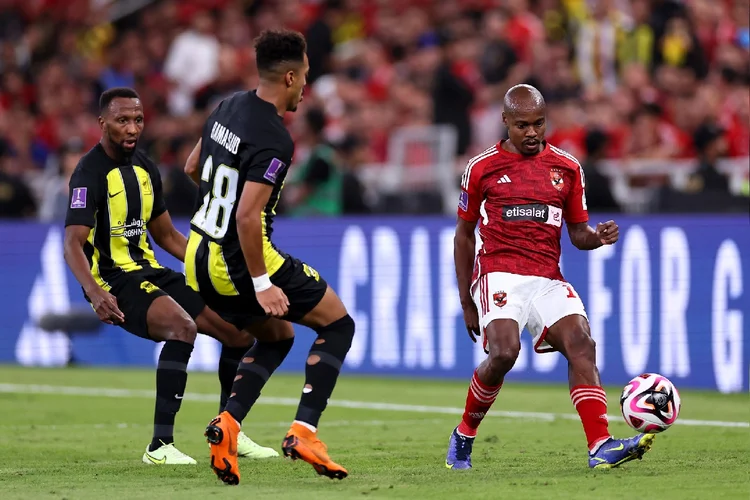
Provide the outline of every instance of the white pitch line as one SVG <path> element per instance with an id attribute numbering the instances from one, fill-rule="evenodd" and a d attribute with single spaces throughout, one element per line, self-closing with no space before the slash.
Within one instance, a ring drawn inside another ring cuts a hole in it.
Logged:
<path id="1" fill-rule="evenodd" d="M 26 430 L 30 428 L 41 430 L 56 430 L 63 431 L 75 429 L 114 429 L 121 430 L 151 427 L 149 425 L 138 423 L 90 423 L 88 424 L 38 424 L 14 425 L 0 424 L 0 431 L 11 430 Z M 403 420 L 392 420 L 340 420 L 326 421 L 327 427 L 371 427 L 394 426 L 406 426 L 414 424 L 415 419 Z M 290 425 L 289 421 L 252 421 L 251 425 L 253 429 L 262 428 L 286 428 Z M 441 417 L 443 418 L 425 419 L 420 419 L 418 423 L 442 424 L 446 422 L 449 417 Z"/>
<path id="2" fill-rule="evenodd" d="M 114 398 L 154 398 L 156 392 L 148 390 L 84 387 L 41 385 L 0 383 L 0 393 L 29 394 L 69 395 Z M 344 400 L 331 400 L 327 406 L 355 409 L 431 414 L 462 415 L 464 410 L 459 408 L 452 407 L 388 403 Z M 525 412 L 494 410 L 486 416 L 492 417 L 532 419 L 546 421 L 552 421 L 556 419 L 579 420 L 579 416 L 575 414 L 563 413 L 533 412 Z M 691 426 L 734 428 L 750 428 L 750 422 L 702 420 L 680 419 L 676 423 L 680 425 Z M 258 400 L 259 404 L 282 406 L 297 406 L 299 402 L 298 398 L 262 397 Z M 218 394 L 186 393 L 184 398 L 188 400 L 215 404 L 218 398 Z"/>

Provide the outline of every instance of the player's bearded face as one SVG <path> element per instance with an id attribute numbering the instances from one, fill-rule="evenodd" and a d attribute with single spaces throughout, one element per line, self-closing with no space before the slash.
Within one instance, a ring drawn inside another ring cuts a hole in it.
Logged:
<path id="1" fill-rule="evenodd" d="M 540 152 L 546 131 L 546 118 L 544 110 L 531 110 L 529 111 L 520 111 L 512 114 L 506 115 L 506 125 L 508 128 L 509 138 L 514 147 L 522 154 L 527 155 L 533 155 Z"/>
<path id="2" fill-rule="evenodd" d="M 132 155 L 135 150 L 138 140 L 143 130 L 144 124 L 144 119 L 142 105 L 138 99 L 122 98 L 117 98 L 112 101 L 107 113 L 102 119 L 102 128 L 107 140 L 111 146 L 122 154 L 128 156 Z"/>

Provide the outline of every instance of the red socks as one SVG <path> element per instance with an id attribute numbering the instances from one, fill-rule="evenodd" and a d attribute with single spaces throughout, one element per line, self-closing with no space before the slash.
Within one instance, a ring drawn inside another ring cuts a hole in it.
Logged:
<path id="1" fill-rule="evenodd" d="M 598 386 L 579 385 L 572 388 L 570 393 L 573 404 L 579 414 L 587 439 L 589 450 L 593 452 L 605 441 L 611 437 L 608 430 L 607 407 L 607 399 L 604 390 Z M 494 402 L 502 385 L 494 386 L 489 386 L 480 381 L 475 370 L 469 388 L 462 420 L 458 427 L 458 434 L 469 437 L 475 437 L 480 424 Z"/>
<path id="2" fill-rule="evenodd" d="M 477 433 L 477 429 L 487 412 L 493 404 L 502 385 L 494 386 L 489 386 L 480 381 L 475 370 L 470 384 L 467 396 L 464 413 L 461 422 L 458 427 L 458 433 L 467 437 L 475 437 Z"/>
<path id="3" fill-rule="evenodd" d="M 593 452 L 603 442 L 610 437 L 608 429 L 607 410 L 607 401 L 605 392 L 601 387 L 595 386 L 577 385 L 572 388 L 570 392 L 572 402 L 580 417 L 588 443 L 589 450 Z"/>

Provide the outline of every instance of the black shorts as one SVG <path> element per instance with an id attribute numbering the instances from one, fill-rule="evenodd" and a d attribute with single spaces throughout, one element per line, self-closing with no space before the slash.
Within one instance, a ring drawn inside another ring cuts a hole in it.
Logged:
<path id="1" fill-rule="evenodd" d="M 194 319 L 205 309 L 205 303 L 198 293 L 186 284 L 184 275 L 167 268 L 160 269 L 137 271 L 121 274 L 113 279 L 107 280 L 111 287 L 109 292 L 116 297 L 119 309 L 124 313 L 125 322 L 119 325 L 129 332 L 140 337 L 153 340 L 148 333 L 147 318 L 148 309 L 156 298 L 167 295 L 171 297 Z"/>
<path id="2" fill-rule="evenodd" d="M 270 278 L 271 282 L 282 290 L 290 301 L 289 312 L 283 319 L 293 322 L 300 320 L 320 303 L 327 289 L 328 285 L 315 269 L 293 257 L 287 257 L 283 265 Z M 240 329 L 245 328 L 256 322 L 264 320 L 268 317 L 256 299 L 251 277 L 234 284 L 240 294 L 231 296 L 221 295 L 215 290 L 208 275 L 206 266 L 200 264 L 196 269 L 196 276 L 201 296 L 209 307 L 216 312 L 224 319 Z"/>

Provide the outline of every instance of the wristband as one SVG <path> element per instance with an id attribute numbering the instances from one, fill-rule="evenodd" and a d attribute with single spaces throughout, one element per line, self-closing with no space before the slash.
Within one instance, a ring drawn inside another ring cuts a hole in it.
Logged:
<path id="1" fill-rule="evenodd" d="M 256 293 L 264 291 L 268 289 L 272 286 L 272 283 L 267 273 L 257 277 L 252 277 L 254 288 Z"/>

